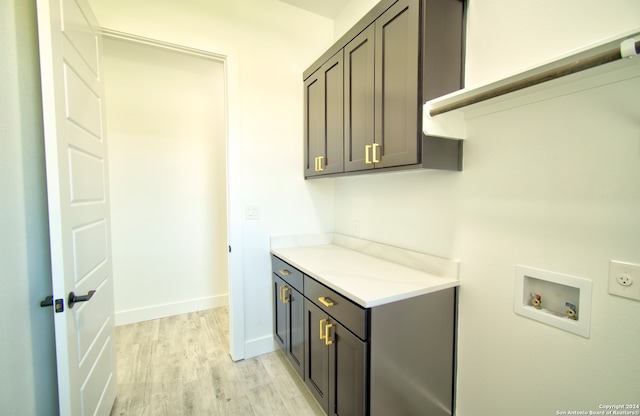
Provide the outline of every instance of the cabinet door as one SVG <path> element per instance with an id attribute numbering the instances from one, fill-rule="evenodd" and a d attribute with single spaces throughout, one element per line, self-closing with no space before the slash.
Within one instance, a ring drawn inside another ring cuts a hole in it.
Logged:
<path id="1" fill-rule="evenodd" d="M 328 316 L 320 309 L 309 300 L 305 300 L 305 350 L 306 354 L 305 377 L 305 382 L 310 391 L 325 413 L 329 414 L 329 393 L 329 346 L 327 346 L 325 340 L 320 338 L 320 328 L 326 326 Z"/>
<path id="2" fill-rule="evenodd" d="M 371 169 L 375 166 L 371 162 L 371 150 L 374 142 L 375 112 L 374 98 L 375 78 L 375 61 L 374 57 L 375 47 L 375 26 L 373 23 L 346 45 L 344 49 L 344 149 L 345 171 L 354 171 Z"/>
<path id="3" fill-rule="evenodd" d="M 287 319 L 288 326 L 287 328 L 289 337 L 287 344 L 287 357 L 294 368 L 301 378 L 304 379 L 304 297 L 296 290 L 291 288 L 287 291 L 288 301 Z"/>
<path id="4" fill-rule="evenodd" d="M 343 96 L 343 54 L 341 50 L 335 55 L 305 81 L 305 117 L 305 177 L 342 172 L 344 168 L 343 149 L 343 120 L 344 114 L 343 107 L 344 103 Z"/>
<path id="5" fill-rule="evenodd" d="M 419 40 L 420 26 L 419 0 L 400 0 L 375 21 L 376 50 L 375 59 L 375 112 L 376 116 L 375 127 L 375 144 L 374 158 L 379 160 L 375 167 L 388 167 L 419 163 L 419 156 L 421 132 L 422 105 L 419 92 L 419 68 L 420 46 Z"/>
<path id="6" fill-rule="evenodd" d="M 282 350 L 286 353 L 287 349 L 286 345 L 287 343 L 287 310 L 286 305 L 282 300 L 282 289 L 285 285 L 285 282 L 280 278 L 273 274 L 273 283 L 274 325 L 274 339 Z"/>
<path id="7" fill-rule="evenodd" d="M 304 298 L 300 293 L 282 279 L 274 274 L 273 276 L 274 298 L 274 338 L 300 377 L 304 380 Z"/>
<path id="8" fill-rule="evenodd" d="M 330 415 L 349 416 L 362 416 L 367 414 L 368 400 L 365 386 L 368 381 L 367 370 L 367 344 L 354 335 L 339 323 L 335 322 L 333 327 L 329 331 L 329 336 L 333 343 L 329 351 L 329 388 L 330 394 L 329 403 Z"/>

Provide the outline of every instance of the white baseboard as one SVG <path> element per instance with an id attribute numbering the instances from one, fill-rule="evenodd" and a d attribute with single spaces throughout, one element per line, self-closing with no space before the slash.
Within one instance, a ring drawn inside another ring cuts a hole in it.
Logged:
<path id="1" fill-rule="evenodd" d="M 251 340 L 247 340 L 245 343 L 245 359 L 247 359 L 274 351 L 277 347 L 274 340 L 273 335 L 269 335 L 264 337 L 258 338 Z"/>
<path id="2" fill-rule="evenodd" d="M 194 299 L 180 302 L 150 306 L 142 308 L 119 311 L 115 311 L 115 325 L 119 326 L 156 319 L 193 312 L 225 306 L 229 305 L 228 294 L 204 298 Z"/>

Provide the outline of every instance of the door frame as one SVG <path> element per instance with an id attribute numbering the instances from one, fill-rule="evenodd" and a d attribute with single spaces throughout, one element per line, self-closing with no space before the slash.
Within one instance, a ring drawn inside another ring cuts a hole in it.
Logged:
<path id="1" fill-rule="evenodd" d="M 238 103 L 238 98 L 239 87 L 237 61 L 237 50 L 224 50 L 219 53 L 202 50 L 113 30 L 106 28 L 100 28 L 101 34 L 107 37 L 138 43 L 222 63 L 224 68 L 225 96 L 225 116 L 226 124 L 225 128 L 227 160 L 226 167 L 227 240 L 231 250 L 228 257 L 228 269 L 229 331 L 230 353 L 232 360 L 237 361 L 245 358 L 244 310 L 244 285 L 242 255 L 242 201 L 240 193 L 232 185 L 236 178 L 241 178 L 241 152 Z"/>

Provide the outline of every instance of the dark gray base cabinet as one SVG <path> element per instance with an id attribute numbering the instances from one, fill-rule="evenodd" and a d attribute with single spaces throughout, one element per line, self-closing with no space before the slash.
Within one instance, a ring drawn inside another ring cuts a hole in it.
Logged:
<path id="1" fill-rule="evenodd" d="M 288 269 L 275 269 L 272 277 L 274 300 L 274 338 L 299 376 L 304 379 L 304 351 L 305 347 L 304 340 L 304 324 L 303 320 L 304 308 L 304 297 L 293 285 L 287 282 L 278 275 L 279 271 L 296 270 L 289 266 Z"/>
<path id="2" fill-rule="evenodd" d="M 277 257 L 272 255 L 274 300 L 274 338 L 313 396 L 327 415 L 353 416 L 412 415 L 452 416 L 454 396 L 456 289 L 451 288 L 371 308 L 362 308 L 337 292 L 295 269 Z"/>
<path id="3" fill-rule="evenodd" d="M 366 390 L 368 377 L 367 342 L 358 338 L 331 316 L 327 314 L 311 301 L 307 299 L 305 303 L 305 308 L 306 376 L 305 382 L 309 390 L 326 414 L 331 415 L 368 415 L 368 397 Z"/>

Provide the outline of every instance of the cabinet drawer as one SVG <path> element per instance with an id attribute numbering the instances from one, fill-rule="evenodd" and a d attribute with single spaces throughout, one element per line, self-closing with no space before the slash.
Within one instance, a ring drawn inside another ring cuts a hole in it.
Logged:
<path id="1" fill-rule="evenodd" d="M 302 272 L 301 272 L 282 260 L 277 257 L 272 255 L 272 269 L 273 273 L 280 277 L 286 282 L 297 290 L 302 293 L 303 291 L 303 276 Z"/>
<path id="2" fill-rule="evenodd" d="M 326 313 L 338 321 L 362 340 L 368 340 L 369 310 L 362 307 L 354 303 L 338 293 L 310 277 L 305 275 L 304 278 L 304 295 Z M 324 304 L 319 298 L 324 298 Z M 332 305 L 327 307 L 326 302 Z"/>

